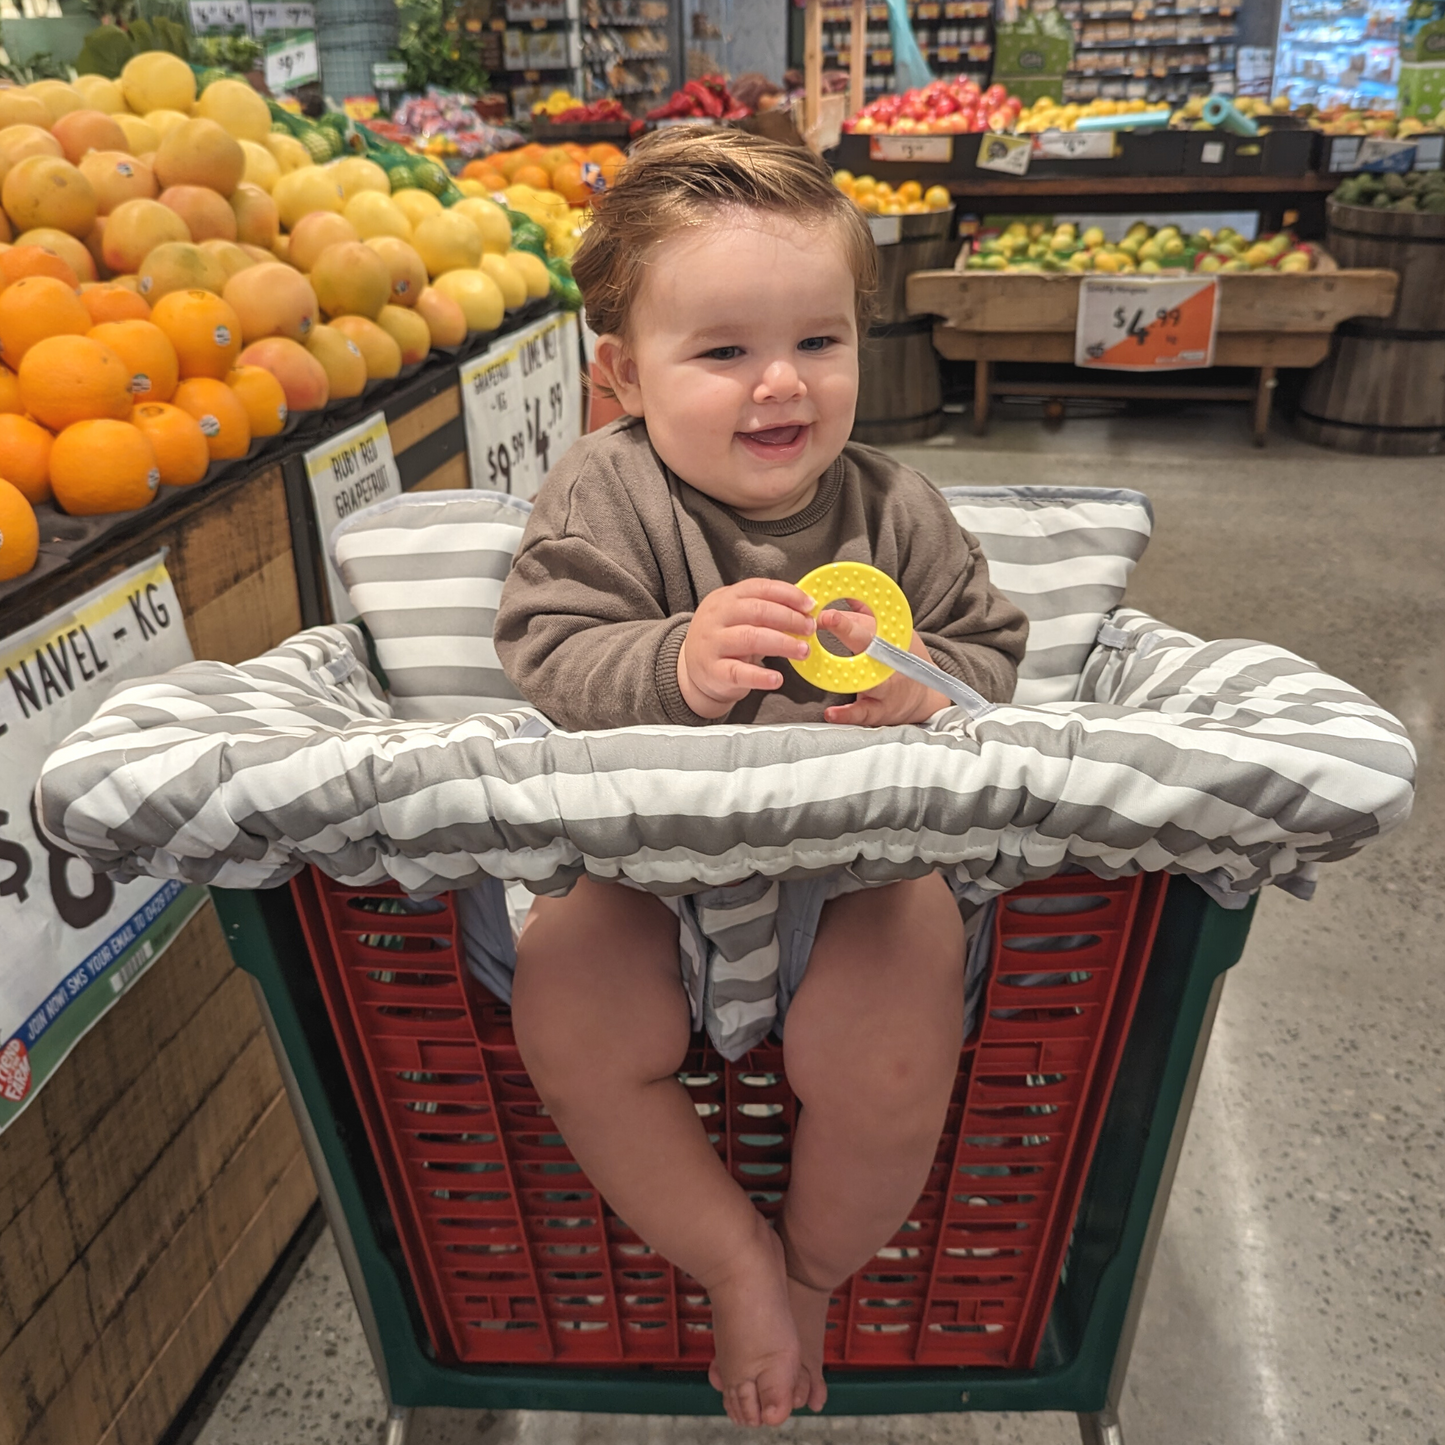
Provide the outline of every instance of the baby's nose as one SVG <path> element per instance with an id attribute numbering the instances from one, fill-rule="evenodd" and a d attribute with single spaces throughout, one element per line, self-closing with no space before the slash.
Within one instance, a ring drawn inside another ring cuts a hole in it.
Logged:
<path id="1" fill-rule="evenodd" d="M 776 399 L 789 399 L 803 395 L 806 391 L 797 369 L 791 362 L 780 358 L 772 361 L 766 366 L 757 390 L 757 399 L 761 400 L 768 397 Z"/>

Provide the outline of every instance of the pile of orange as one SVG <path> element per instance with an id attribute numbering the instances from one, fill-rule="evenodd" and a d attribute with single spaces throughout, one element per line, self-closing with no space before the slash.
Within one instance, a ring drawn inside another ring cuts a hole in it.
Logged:
<path id="1" fill-rule="evenodd" d="M 598 166 L 604 184 L 611 185 L 626 159 L 624 153 L 614 145 L 606 142 L 588 146 L 570 142 L 548 147 L 533 142 L 514 149 L 469 162 L 460 175 L 464 179 L 477 181 L 493 192 L 502 192 L 511 184 L 559 193 L 572 207 L 590 205 L 593 192 L 584 180 L 584 167 L 590 164 Z"/>

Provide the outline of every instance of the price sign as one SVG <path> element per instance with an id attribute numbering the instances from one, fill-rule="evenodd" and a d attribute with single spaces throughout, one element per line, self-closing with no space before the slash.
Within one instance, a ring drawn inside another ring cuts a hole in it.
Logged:
<path id="1" fill-rule="evenodd" d="M 269 33 L 280 31 L 315 30 L 314 5 L 298 3 L 267 3 L 263 0 L 254 0 L 250 7 L 252 34 L 258 38 Z"/>
<path id="2" fill-rule="evenodd" d="M 319 66 L 315 33 L 310 33 L 268 47 L 265 56 L 265 77 L 267 86 L 273 91 L 293 89 L 318 78 Z"/>
<path id="3" fill-rule="evenodd" d="M 1406 174 L 1413 169 L 1416 161 L 1416 144 L 1412 141 L 1401 141 L 1380 137 L 1367 137 L 1362 140 L 1357 156 L 1356 163 L 1359 169 L 1376 173 L 1391 172 Z"/>
<path id="4" fill-rule="evenodd" d="M 118 682 L 164 672 L 193 658 L 174 588 L 159 553 L 0 643 L 0 959 L 0 1131 L 15 1119 L 84 1034 L 153 962 L 204 899 L 205 889 L 146 878 L 122 883 L 97 875 L 39 831 L 31 799 L 42 763 L 70 732 L 88 721 Z M 117 798 L 115 804 L 125 816 L 135 803 Z"/>
<path id="5" fill-rule="evenodd" d="M 1117 280 L 1087 275 L 1081 279 L 1075 342 L 1075 365 L 1099 369 L 1152 372 L 1204 368 L 1213 364 L 1218 308 L 1218 279 L 1212 276 L 1183 279 L 1130 278 Z"/>
<path id="6" fill-rule="evenodd" d="M 189 0 L 189 11 L 192 29 L 198 33 L 230 32 L 236 29 L 248 29 L 251 22 L 251 8 L 247 0 Z"/>
<path id="7" fill-rule="evenodd" d="M 472 486 L 529 497 L 535 494 L 551 467 L 580 435 L 582 418 L 577 320 L 573 314 L 549 317 L 516 335 L 505 337 L 460 370 Z"/>
<path id="8" fill-rule="evenodd" d="M 378 90 L 399 90 L 404 88 L 407 68 L 405 62 L 374 62 L 372 68 L 372 79 L 374 88 Z"/>
<path id="9" fill-rule="evenodd" d="M 868 214 L 867 218 L 869 229 L 875 244 L 881 246 L 900 243 L 902 237 L 902 217 L 895 215 L 889 216 Z"/>
<path id="10" fill-rule="evenodd" d="M 325 571 L 333 618 L 345 622 L 357 616 L 332 559 L 329 539 L 332 531 L 344 519 L 377 501 L 400 495 L 402 487 L 384 414 L 379 412 L 304 454 L 304 463 L 310 484 L 319 532 L 325 543 Z"/>
<path id="11" fill-rule="evenodd" d="M 986 134 L 981 138 L 976 163 L 979 168 L 1022 177 L 1027 173 L 1032 155 L 1032 143 L 1030 138 L 992 134 Z"/>
<path id="12" fill-rule="evenodd" d="M 871 135 L 869 139 L 869 158 L 876 161 L 910 163 L 948 163 L 953 159 L 953 135 Z"/>
<path id="13" fill-rule="evenodd" d="M 1034 154 L 1052 159 L 1071 160 L 1108 159 L 1114 155 L 1116 137 L 1114 132 L 1083 132 L 1047 131 L 1033 137 Z"/>

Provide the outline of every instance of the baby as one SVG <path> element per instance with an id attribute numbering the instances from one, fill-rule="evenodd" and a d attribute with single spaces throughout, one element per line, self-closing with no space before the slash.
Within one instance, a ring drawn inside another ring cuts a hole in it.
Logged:
<path id="1" fill-rule="evenodd" d="M 929 482 L 879 451 L 848 443 L 857 397 L 860 332 L 876 282 L 876 251 L 864 218 L 813 154 L 734 132 L 673 128 L 640 143 L 597 209 L 573 264 L 597 339 L 597 367 L 627 416 L 571 448 L 542 487 L 496 615 L 495 642 L 505 670 L 532 703 L 567 730 L 665 724 L 814 722 L 876 726 L 923 723 L 949 699 L 898 674 L 859 698 L 824 697 L 787 666 L 819 625 L 855 653 L 868 644 L 874 625 L 865 611 L 825 610 L 816 626 L 796 579 L 830 560 L 869 562 L 899 582 L 915 614 L 911 650 L 996 702 L 1010 698 L 1028 627 L 1022 613 L 991 587 L 984 558 Z M 780 1425 L 796 1407 L 824 1407 L 823 1349 L 829 1296 L 902 1225 L 925 1183 L 945 1118 L 962 1042 L 964 931 L 948 884 L 936 874 L 865 891 L 829 890 L 783 1036 L 786 1076 L 802 1106 L 793 1141 L 790 1187 L 773 1228 L 725 1170 L 677 1074 L 692 1036 L 674 912 L 646 892 L 584 877 L 565 898 L 536 900 L 519 943 L 512 1006 L 517 1042 L 537 1090 L 586 1175 L 635 1232 L 708 1291 L 716 1346 L 711 1376 L 734 1423 Z"/>

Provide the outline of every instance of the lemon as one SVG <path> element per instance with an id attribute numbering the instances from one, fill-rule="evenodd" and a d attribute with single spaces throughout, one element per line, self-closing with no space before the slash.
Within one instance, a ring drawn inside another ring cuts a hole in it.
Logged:
<path id="1" fill-rule="evenodd" d="M 265 100 L 244 81 L 221 78 L 208 85 L 196 103 L 195 115 L 214 121 L 235 138 L 262 144 L 271 130 L 271 116 Z"/>
<path id="2" fill-rule="evenodd" d="M 906 204 L 921 200 L 922 196 L 922 188 L 918 181 L 910 180 L 902 183 L 895 193 L 898 200 Z"/>
<path id="3" fill-rule="evenodd" d="M 486 253 L 481 257 L 480 268 L 495 281 L 502 293 L 506 309 L 513 310 L 525 305 L 529 296 L 527 284 L 520 271 L 511 264 L 506 257 L 493 253 Z"/>
<path id="4" fill-rule="evenodd" d="M 363 190 L 355 193 L 345 204 L 343 214 L 363 240 L 385 235 L 408 241 L 412 238 L 413 228 L 402 210 L 393 203 L 390 197 L 372 190 Z"/>
<path id="5" fill-rule="evenodd" d="M 935 185 L 930 187 L 923 195 L 922 199 L 926 207 L 933 210 L 941 210 L 948 209 L 952 204 L 952 196 L 945 186 Z"/>
<path id="6" fill-rule="evenodd" d="M 440 214 L 444 208 L 434 195 L 417 187 L 411 187 L 392 192 L 391 201 L 400 209 L 414 229 L 427 219 Z"/>
<path id="7" fill-rule="evenodd" d="M 257 186 L 268 193 L 272 191 L 281 174 L 280 165 L 270 151 L 262 144 L 243 138 L 239 142 L 245 155 L 245 168 L 242 181 Z"/>
<path id="8" fill-rule="evenodd" d="M 525 284 L 530 299 L 539 299 L 548 295 L 551 287 L 551 277 L 544 262 L 530 252 L 514 250 L 508 253 L 505 259 L 516 270 L 520 273 Z"/>
<path id="9" fill-rule="evenodd" d="M 166 51 L 146 51 L 132 57 L 124 66 L 119 82 L 126 104 L 133 113 L 144 116 L 159 110 L 176 111 L 188 116 L 196 97 L 196 78 L 189 65 L 178 56 Z"/>

